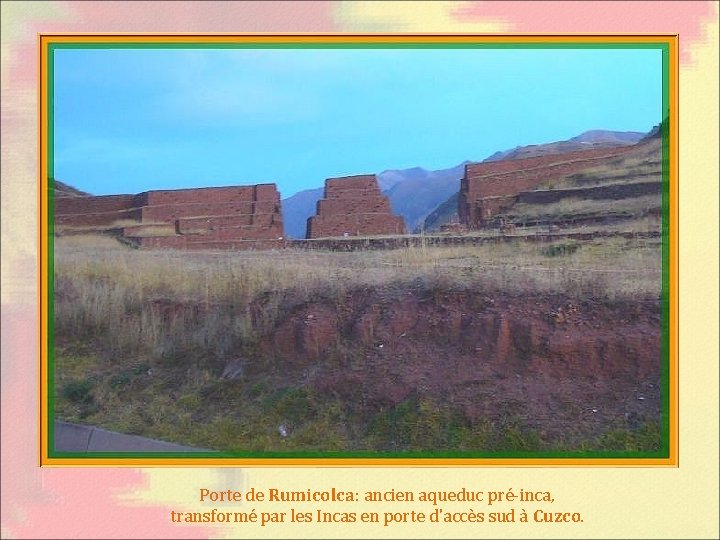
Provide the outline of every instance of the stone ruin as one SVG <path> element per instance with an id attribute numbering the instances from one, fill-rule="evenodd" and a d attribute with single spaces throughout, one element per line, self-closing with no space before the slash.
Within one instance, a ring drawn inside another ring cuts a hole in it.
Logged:
<path id="1" fill-rule="evenodd" d="M 121 195 L 86 197 L 57 197 L 54 202 L 55 224 L 59 230 L 96 228 L 120 229 L 123 237 L 138 247 L 148 248 L 203 249 L 265 249 L 284 246 L 280 196 L 274 183 L 246 186 L 150 191 L 134 195 Z"/>
<path id="2" fill-rule="evenodd" d="M 306 239 L 330 237 L 388 235 L 398 235 L 405 234 L 405 225 L 403 217 L 393 215 L 388 199 L 381 193 L 375 175 L 360 175 L 347 177 L 326 179 L 324 197 L 318 201 L 316 215 L 308 219 Z"/>
<path id="3" fill-rule="evenodd" d="M 544 182 L 558 179 L 600 165 L 608 158 L 622 155 L 634 149 L 634 145 L 586 150 L 526 158 L 467 164 L 461 183 L 458 201 L 458 212 L 461 223 L 471 230 L 494 226 L 494 217 L 513 205 L 521 192 L 535 188 Z"/>
<path id="4" fill-rule="evenodd" d="M 137 247 L 147 248 L 202 249 L 268 249 L 285 247 L 280 195 L 274 183 L 260 185 L 149 191 L 134 195 L 84 196 L 63 196 L 57 193 L 54 199 L 54 222 L 58 234 L 111 230 Z M 458 203 L 459 223 L 446 226 L 442 232 L 455 233 L 495 226 L 495 217 L 523 198 L 538 195 L 543 201 L 554 193 L 529 191 L 543 183 L 601 165 L 609 158 L 619 157 L 637 146 L 609 147 L 525 158 L 468 164 L 461 182 Z M 306 239 L 406 234 L 403 217 L 393 215 L 388 198 L 381 193 L 375 174 L 326 179 L 323 198 L 317 202 L 316 214 L 307 220 Z M 656 191 L 657 185 L 639 187 Z"/>

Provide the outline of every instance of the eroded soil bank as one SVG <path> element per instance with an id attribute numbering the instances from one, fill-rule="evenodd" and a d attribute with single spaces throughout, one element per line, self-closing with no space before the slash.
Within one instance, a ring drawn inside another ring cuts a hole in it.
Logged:
<path id="1" fill-rule="evenodd" d="M 649 452 L 661 446 L 661 338 L 660 305 L 658 300 L 582 301 L 566 296 L 524 292 L 516 294 L 406 284 L 303 295 L 289 291 L 273 292 L 248 302 L 210 303 L 150 298 L 114 319 L 115 323 L 81 335 L 77 321 L 73 335 L 56 335 L 56 411 L 61 419 L 193 446 L 231 451 L 400 452 L 479 453 L 557 451 Z M 141 346 L 149 320 L 160 337 L 152 347 Z M 131 341 L 117 341 L 118 327 L 131 328 L 140 328 Z M 240 324 L 242 333 L 230 333 Z"/>
<path id="2" fill-rule="evenodd" d="M 448 407 L 460 412 L 470 423 L 483 422 L 499 429 L 512 425 L 521 432 L 548 443 L 571 447 L 609 432 L 642 429 L 659 422 L 661 401 L 660 382 L 661 359 L 660 306 L 658 301 L 614 302 L 579 301 L 548 295 L 473 294 L 465 291 L 358 290 L 337 302 L 320 301 L 296 306 L 261 343 L 262 355 L 274 357 L 274 366 L 289 379 L 373 414 L 405 405 L 416 408 L 425 400 L 438 408 Z"/>

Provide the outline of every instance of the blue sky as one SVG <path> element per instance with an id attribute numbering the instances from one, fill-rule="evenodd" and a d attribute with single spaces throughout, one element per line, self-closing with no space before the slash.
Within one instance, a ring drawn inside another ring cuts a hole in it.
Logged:
<path id="1" fill-rule="evenodd" d="M 186 49 L 61 49 L 54 52 L 54 177 L 93 194 L 134 193 L 148 190 L 276 182 L 284 198 L 301 190 L 323 186 L 325 178 L 420 166 L 432 170 L 452 167 L 465 160 L 481 160 L 498 150 L 566 139 L 589 129 L 648 131 L 661 119 L 661 55 L 659 50 L 607 49 L 507 49 L 226 49 L 216 50 Z"/>

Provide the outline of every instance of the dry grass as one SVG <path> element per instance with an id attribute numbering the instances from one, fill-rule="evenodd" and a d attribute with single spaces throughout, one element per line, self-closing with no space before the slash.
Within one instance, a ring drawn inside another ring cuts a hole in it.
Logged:
<path id="1" fill-rule="evenodd" d="M 623 184 L 652 181 L 660 181 L 662 169 L 661 162 L 661 150 L 660 141 L 657 140 L 635 150 L 632 154 L 609 160 L 606 164 L 588 169 L 581 172 L 544 183 L 544 187 L 551 187 L 555 189 L 596 186 L 622 183 Z"/>
<path id="2" fill-rule="evenodd" d="M 112 350 L 129 350 L 160 357 L 175 356 L 194 349 L 208 350 L 219 359 L 240 343 L 250 348 L 275 325 L 278 318 L 293 305 L 320 299 L 341 302 L 349 291 L 362 287 L 376 288 L 451 289 L 519 294 L 559 293 L 575 297 L 615 300 L 660 296 L 660 240 L 601 239 L 580 244 L 563 240 L 561 249 L 548 251 L 548 245 L 522 241 L 478 246 L 437 247 L 412 247 L 392 250 L 342 253 L 291 249 L 261 252 L 192 253 L 176 251 L 142 251 L 130 249 L 110 238 L 77 236 L 56 239 L 55 276 L 55 326 L 57 336 L 83 340 L 93 335 Z M 194 312 L 181 306 L 195 306 Z"/>
<path id="3" fill-rule="evenodd" d="M 347 288 L 418 283 L 418 279 L 428 283 L 441 282 L 450 287 L 505 288 L 519 292 L 565 292 L 566 281 L 548 276 L 527 282 L 521 287 L 512 279 L 521 277 L 524 268 L 533 273 L 554 274 L 556 270 L 612 274 L 622 271 L 632 275 L 635 283 L 631 288 L 617 281 L 607 287 L 607 296 L 616 296 L 659 293 L 659 284 L 655 279 L 660 273 L 660 241 L 625 239 L 599 239 L 584 243 L 576 253 L 562 258 L 550 258 L 545 255 L 545 245 L 523 241 L 473 246 L 425 246 L 396 249 L 347 253 L 290 249 L 259 252 L 218 252 L 142 251 L 129 249 L 110 238 L 76 236 L 57 239 L 56 244 L 56 280 L 98 282 L 124 289 L 127 299 L 148 298 L 152 296 L 213 303 L 226 301 L 245 302 L 269 291 L 293 290 L 309 296 L 342 294 Z M 653 219 L 648 228 L 658 223 Z"/>
<path id="4" fill-rule="evenodd" d="M 545 217 L 556 220 L 563 216 L 574 216 L 592 214 L 608 214 L 608 211 L 628 213 L 639 216 L 644 215 L 650 211 L 659 209 L 661 205 L 661 195 L 657 194 L 624 199 L 613 201 L 610 209 L 607 200 L 602 200 L 567 198 L 556 202 L 544 204 L 533 204 L 519 203 L 514 205 L 510 211 L 516 221 Z"/>
<path id="5" fill-rule="evenodd" d="M 106 233 L 115 229 L 137 226 L 150 226 L 142 236 L 163 236 L 169 234 L 175 234 L 175 229 L 174 225 L 163 222 L 141 222 L 137 220 L 129 219 L 120 219 L 105 225 L 69 225 L 55 224 L 56 234 L 67 236 L 87 236 Z M 85 243 L 89 242 L 86 238 Z"/>
<path id="6" fill-rule="evenodd" d="M 604 166 L 586 170 L 581 173 L 574 174 L 554 181 L 545 182 L 542 187 L 554 189 L 580 188 L 619 184 L 628 184 L 652 181 L 661 181 L 661 170 L 659 161 L 655 162 L 637 160 L 639 163 L 626 163 L 621 166 Z"/>
<path id="7" fill-rule="evenodd" d="M 174 225 L 162 225 L 164 226 L 145 227 L 131 236 L 140 237 L 155 237 L 174 236 L 176 232 Z"/>

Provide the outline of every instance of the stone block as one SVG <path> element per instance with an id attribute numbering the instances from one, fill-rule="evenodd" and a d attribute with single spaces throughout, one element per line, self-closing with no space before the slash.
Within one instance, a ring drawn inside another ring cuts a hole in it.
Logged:
<path id="1" fill-rule="evenodd" d="M 391 213 L 391 208 L 387 198 L 380 195 L 355 198 L 341 198 L 322 199 L 317 202 L 317 214 L 322 215 L 347 214 L 360 213 Z"/>
<path id="2" fill-rule="evenodd" d="M 254 186 L 254 201 L 273 201 L 279 203 L 280 201 L 280 197 L 279 193 L 275 184 L 261 184 Z"/>
<path id="3" fill-rule="evenodd" d="M 359 190 L 369 192 L 379 191 L 377 180 L 375 175 L 356 175 L 354 176 L 327 179 L 325 185 L 325 191 L 326 197 L 333 192 L 342 192 L 348 190 Z"/>

